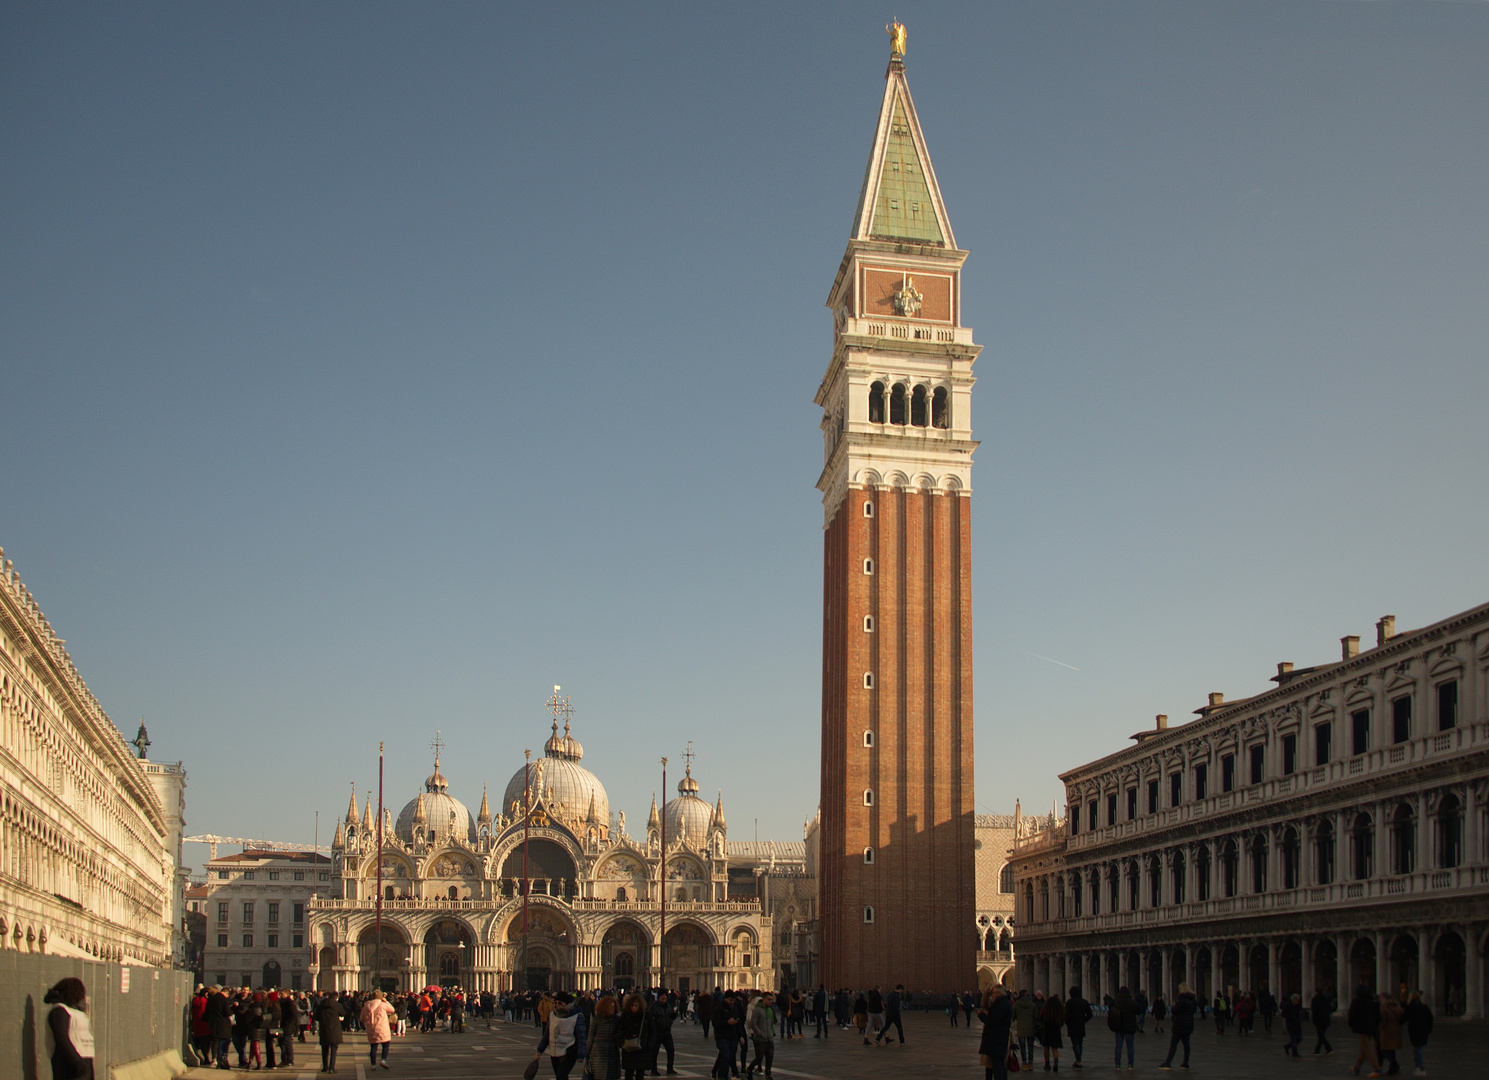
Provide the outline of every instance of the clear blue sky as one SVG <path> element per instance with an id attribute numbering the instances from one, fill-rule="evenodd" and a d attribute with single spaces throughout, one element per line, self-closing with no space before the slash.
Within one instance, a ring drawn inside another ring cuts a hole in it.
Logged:
<path id="1" fill-rule="evenodd" d="M 100 700 L 127 735 L 146 716 L 159 758 L 187 762 L 190 829 L 308 841 L 319 809 L 322 841 L 387 742 L 389 802 L 396 811 L 429 772 L 428 739 L 443 729 L 452 791 L 473 806 L 543 743 L 551 684 L 571 692 L 587 759 L 633 822 L 644 817 L 660 758 L 694 741 L 704 795 L 722 788 L 734 835 L 795 839 L 816 805 L 820 650 L 820 435 L 812 395 L 830 354 L 827 292 L 844 249 L 888 59 L 883 5 L 2 4 L 0 17 L 0 537 Z M 1489 599 L 1489 423 L 1489 4 L 1247 3 L 903 3 L 909 76 L 967 267 L 964 313 L 984 347 L 973 405 L 977 800 L 988 811 L 1049 807 L 1060 771 L 1121 747 L 1159 711 L 1183 719 L 1214 689 L 1236 698 L 1266 688 L 1276 662 L 1321 663 L 1387 612 L 1412 628 Z"/>

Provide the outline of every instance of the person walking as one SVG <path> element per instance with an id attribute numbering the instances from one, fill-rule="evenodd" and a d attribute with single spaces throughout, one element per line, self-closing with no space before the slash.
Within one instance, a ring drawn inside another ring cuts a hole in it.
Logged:
<path id="1" fill-rule="evenodd" d="M 1121 1068 L 1122 1046 L 1126 1046 L 1129 1070 L 1134 1068 L 1135 1035 L 1137 1030 L 1137 1013 L 1135 1001 L 1126 985 L 1119 987 L 1117 996 L 1108 1012 L 1108 1025 L 1115 1035 L 1115 1062 L 1117 1068 Z"/>
<path id="2" fill-rule="evenodd" d="M 615 998 L 606 992 L 595 1003 L 593 1014 L 588 1026 L 587 1051 L 588 1073 L 595 1080 L 620 1080 L 619 1041 L 617 1037 L 618 1010 Z"/>
<path id="3" fill-rule="evenodd" d="M 46 1019 L 53 1046 L 51 1059 L 53 1080 L 93 1080 L 95 1049 L 85 985 L 79 978 L 69 977 L 59 981 L 44 996 L 43 1003 L 53 1005 Z"/>
<path id="4" fill-rule="evenodd" d="M 1149 1009 L 1149 1000 L 1140 987 L 1134 996 L 1137 1019 L 1137 1033 L 1145 1034 L 1146 1017 Z"/>
<path id="5" fill-rule="evenodd" d="M 1368 1060 L 1372 1069 L 1369 1077 L 1380 1077 L 1380 1064 L 1374 1043 L 1380 1024 L 1380 1011 L 1378 1003 L 1367 984 L 1361 983 L 1356 989 L 1347 1016 L 1348 1027 L 1357 1037 L 1359 1048 L 1356 1060 L 1351 1069 L 1352 1074 L 1358 1076 L 1362 1065 Z"/>
<path id="6" fill-rule="evenodd" d="M 1043 1047 L 1045 1071 L 1059 1071 L 1059 1052 L 1063 1045 L 1061 1029 L 1065 1022 L 1065 1010 L 1061 1000 L 1057 994 L 1052 993 L 1044 1003 L 1040 1015 L 1038 1038 Z"/>
<path id="7" fill-rule="evenodd" d="M 813 997 L 813 1009 L 815 1020 L 815 1032 L 814 1037 L 827 1038 L 832 1027 L 828 1009 L 828 996 L 825 990 L 825 985 L 820 984 Z"/>
<path id="8" fill-rule="evenodd" d="M 714 1004 L 714 999 L 710 994 L 699 993 L 695 1001 L 695 1014 L 702 1030 L 702 1035 L 706 1040 L 709 1036 L 710 1022 Z"/>
<path id="9" fill-rule="evenodd" d="M 884 1025 L 884 1013 L 883 996 L 877 984 L 870 991 L 867 998 L 869 1029 L 873 1036 L 873 1043 L 878 1046 L 881 1042 Z M 869 1041 L 865 1036 L 865 1042 Z"/>
<path id="10" fill-rule="evenodd" d="M 744 1070 L 745 1080 L 752 1080 L 755 1070 L 760 1067 L 767 1080 L 771 1079 L 774 1054 L 774 1036 L 777 1024 L 777 1012 L 774 1006 L 774 996 L 767 992 L 758 997 L 751 1003 L 747 1016 L 746 1027 L 754 1047 L 754 1056 Z"/>
<path id="11" fill-rule="evenodd" d="M 1267 985 L 1264 984 L 1257 1001 L 1257 1007 L 1263 1019 L 1265 1033 L 1271 1034 L 1273 1018 L 1278 1012 L 1279 1003 Z"/>
<path id="12" fill-rule="evenodd" d="M 293 994 L 283 994 L 279 999 L 279 1030 L 280 1068 L 288 1068 L 294 1065 L 294 1042 L 300 1026 L 300 1016 L 298 1006 Z"/>
<path id="13" fill-rule="evenodd" d="M 337 1073 L 336 1065 L 337 1053 L 343 1040 L 340 1004 L 334 996 L 327 994 L 321 998 L 316 1017 L 322 1062 L 321 1073 Z"/>
<path id="14" fill-rule="evenodd" d="M 1321 1053 L 1332 1054 L 1334 1049 L 1327 1038 L 1327 1030 L 1337 1006 L 1331 994 L 1320 987 L 1315 990 L 1309 1006 L 1309 1015 L 1316 1032 L 1316 1044 L 1313 1052 L 1316 1056 Z"/>
<path id="15" fill-rule="evenodd" d="M 651 1041 L 648 1047 L 648 1069 L 651 1076 L 658 1076 L 660 1052 L 665 1047 L 667 1063 L 666 1075 L 677 1075 L 674 1067 L 675 1047 L 672 1032 L 674 1014 L 669 994 L 664 990 L 659 990 L 655 994 L 648 1008 L 652 1021 Z"/>
<path id="16" fill-rule="evenodd" d="M 1387 994 L 1382 993 L 1377 996 L 1380 1018 L 1377 1034 L 1377 1041 L 1382 1065 L 1388 1064 L 1387 1075 L 1393 1076 L 1398 1074 L 1400 1070 L 1397 1052 L 1401 1045 L 1401 1023 L 1403 1008 L 1399 1001 Z"/>
<path id="17" fill-rule="evenodd" d="M 1066 1029 L 1070 1039 L 1074 1059 L 1072 1067 L 1077 1070 L 1083 1070 L 1082 1056 L 1086 1027 L 1094 1012 L 1090 1004 L 1082 997 L 1080 985 L 1071 986 L 1064 1010 Z"/>
<path id="18" fill-rule="evenodd" d="M 1281 1005 L 1280 1011 L 1288 1037 L 1288 1041 L 1283 1048 L 1285 1054 L 1295 1058 L 1301 1057 L 1298 1048 L 1303 1040 L 1301 995 L 1294 993 Z"/>
<path id="19" fill-rule="evenodd" d="M 1198 1010 L 1198 1001 L 1186 983 L 1181 983 L 1178 988 L 1178 994 L 1170 1012 L 1171 1039 L 1167 1055 L 1163 1063 L 1158 1067 L 1162 1070 L 1170 1070 L 1175 1052 L 1178 1046 L 1182 1044 L 1184 1053 L 1180 1068 L 1188 1070 L 1191 1049 L 1190 1039 L 1193 1032 L 1195 1017 Z"/>
<path id="20" fill-rule="evenodd" d="M 232 1019 L 230 1003 L 221 985 L 213 985 L 209 990 L 204 1013 L 213 1050 L 217 1068 L 225 1070 L 229 1068 L 228 1053 L 232 1035 Z"/>
<path id="21" fill-rule="evenodd" d="M 1424 1050 L 1432 1029 L 1434 1018 L 1431 1010 L 1422 998 L 1420 989 L 1411 992 L 1404 1013 L 1404 1019 L 1407 1029 L 1408 1039 L 1412 1048 L 1415 1077 L 1426 1077 Z"/>
<path id="22" fill-rule="evenodd" d="M 722 1005 L 717 1008 L 713 1017 L 715 1042 L 718 1053 L 711 1075 L 718 1080 L 729 1080 L 740 1042 L 744 1035 L 744 1026 L 734 1012 L 734 990 L 724 992 Z"/>
<path id="23" fill-rule="evenodd" d="M 557 995 L 543 1027 L 534 1060 L 540 1060 L 546 1050 L 556 1080 L 567 1080 L 577 1062 L 583 1059 L 587 1050 L 586 1023 L 583 1011 L 571 995 L 565 993 Z M 640 1057 L 640 1049 L 638 1044 L 636 1056 Z"/>
<path id="24" fill-rule="evenodd" d="M 898 1032 L 898 1041 L 902 1046 L 905 1041 L 901 1013 L 903 1002 L 904 989 L 903 984 L 897 984 L 895 988 L 888 994 L 885 1000 L 884 1027 L 884 1042 L 887 1046 L 891 1041 L 889 1034 L 891 1026 Z"/>
<path id="25" fill-rule="evenodd" d="M 1014 1033 L 1017 1038 L 1022 1071 L 1033 1071 L 1033 1044 L 1038 1024 L 1038 1010 L 1035 1001 L 1026 989 L 1020 989 L 1012 1004 L 1014 1023 Z"/>
<path id="26" fill-rule="evenodd" d="M 1012 1044 L 1013 1009 L 1005 989 L 1000 983 L 993 983 L 983 999 L 980 1010 L 983 1026 L 979 1044 L 979 1061 L 984 1069 L 984 1080 L 1007 1080 L 1009 1056 Z"/>
<path id="27" fill-rule="evenodd" d="M 381 1046 L 381 1065 L 385 1070 L 390 1068 L 387 1062 L 388 1051 L 391 1044 L 391 1024 L 393 1009 L 388 1003 L 382 990 L 375 988 L 359 1012 L 359 1021 L 366 1035 L 369 1047 L 370 1069 L 378 1066 L 378 1051 Z"/>

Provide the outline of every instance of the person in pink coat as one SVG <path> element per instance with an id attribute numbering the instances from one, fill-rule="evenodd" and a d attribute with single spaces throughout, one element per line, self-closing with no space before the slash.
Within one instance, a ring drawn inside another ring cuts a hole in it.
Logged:
<path id="1" fill-rule="evenodd" d="M 394 1009 L 385 999 L 384 991 L 375 989 L 361 1010 L 360 1021 L 368 1039 L 370 1056 L 370 1068 L 379 1065 L 378 1050 L 381 1045 L 381 1064 L 384 1069 L 388 1069 L 387 1057 L 391 1039 L 391 1021 L 394 1015 Z"/>

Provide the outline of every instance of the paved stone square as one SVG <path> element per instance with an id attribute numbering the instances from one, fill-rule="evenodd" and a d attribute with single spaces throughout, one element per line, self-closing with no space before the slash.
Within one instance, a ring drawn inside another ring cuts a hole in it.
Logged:
<path id="1" fill-rule="evenodd" d="M 865 1047 L 854 1032 L 834 1030 L 826 1040 L 807 1038 L 777 1042 L 774 1074 L 782 1080 L 891 1080 L 919 1076 L 982 1080 L 976 1054 L 980 1029 L 952 1028 L 941 1014 L 910 1013 L 905 1016 L 907 1039 L 905 1046 Z M 518 1080 L 537 1043 L 538 1033 L 531 1025 L 496 1022 L 489 1031 L 479 1020 L 462 1034 L 434 1033 L 394 1039 L 390 1054 L 390 1070 L 370 1071 L 399 1080 Z M 1304 1046 L 1305 1058 L 1295 1061 L 1282 1057 L 1282 1026 L 1276 1023 L 1272 1034 L 1216 1036 L 1212 1024 L 1200 1024 L 1192 1040 L 1191 1076 L 1230 1080 L 1258 1077 L 1345 1078 L 1354 1059 L 1355 1040 L 1338 1021 L 1329 1030 L 1336 1052 L 1331 1056 L 1311 1057 L 1311 1028 Z M 1489 1072 L 1489 1024 L 1439 1021 L 1428 1048 L 1428 1075 L 1438 1080 L 1482 1080 Z M 715 1048 L 696 1025 L 679 1023 L 674 1028 L 679 1075 L 690 1080 L 707 1080 Z M 1115 1075 L 1111 1060 L 1113 1039 L 1098 1016 L 1085 1045 L 1086 1072 L 1106 1078 Z M 1150 1020 L 1148 1033 L 1137 1037 L 1136 1070 L 1129 1075 L 1156 1078 L 1169 1037 L 1152 1033 Z M 338 1061 L 340 1080 L 369 1080 L 366 1045 L 360 1033 L 350 1033 Z M 296 1065 L 278 1075 L 319 1080 L 319 1045 L 309 1042 L 296 1045 Z M 195 1068 L 187 1075 L 195 1080 L 218 1080 L 242 1074 Z M 1074 1073 L 1069 1046 L 1061 1054 L 1062 1075 Z M 1411 1077 L 1410 1047 L 1401 1051 L 1402 1076 Z M 552 1078 L 546 1064 L 538 1077 Z"/>

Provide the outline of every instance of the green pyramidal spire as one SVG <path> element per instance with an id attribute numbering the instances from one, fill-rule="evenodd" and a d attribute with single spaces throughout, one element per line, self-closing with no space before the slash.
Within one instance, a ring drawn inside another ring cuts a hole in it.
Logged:
<path id="1" fill-rule="evenodd" d="M 956 247 L 905 76 L 902 58 L 892 58 L 886 77 L 886 89 L 853 228 L 853 239 L 903 241 L 929 245 Z"/>

